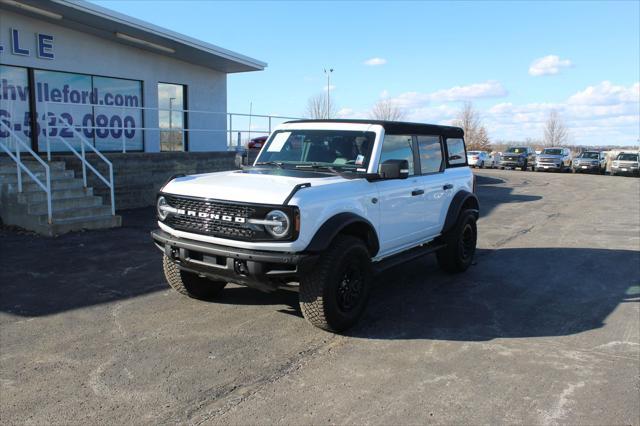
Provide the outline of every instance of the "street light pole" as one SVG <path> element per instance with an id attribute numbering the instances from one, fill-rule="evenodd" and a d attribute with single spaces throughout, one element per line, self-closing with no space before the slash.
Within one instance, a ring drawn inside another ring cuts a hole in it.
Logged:
<path id="1" fill-rule="evenodd" d="M 328 69 L 330 70 L 324 69 L 324 72 L 327 76 L 327 103 L 326 118 L 329 119 L 330 117 L 330 77 L 331 73 L 335 70 L 332 68 Z"/>

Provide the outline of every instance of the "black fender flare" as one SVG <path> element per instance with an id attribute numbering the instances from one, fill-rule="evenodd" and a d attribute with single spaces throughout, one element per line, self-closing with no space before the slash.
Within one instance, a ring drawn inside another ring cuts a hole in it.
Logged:
<path id="1" fill-rule="evenodd" d="M 373 257 L 379 250 L 379 240 L 374 226 L 365 218 L 356 214 L 347 212 L 334 215 L 323 224 L 316 232 L 305 250 L 307 252 L 321 252 L 328 248 L 335 237 L 340 233 L 344 231 L 349 234 L 357 236 L 363 239 L 369 250 L 370 255 Z"/>
<path id="2" fill-rule="evenodd" d="M 477 197 L 475 194 L 465 190 L 461 190 L 455 194 L 450 204 L 443 227 L 441 234 L 445 234 L 453 229 L 464 206 L 467 206 L 467 208 L 474 211 L 477 219 L 479 214 L 479 202 Z"/>

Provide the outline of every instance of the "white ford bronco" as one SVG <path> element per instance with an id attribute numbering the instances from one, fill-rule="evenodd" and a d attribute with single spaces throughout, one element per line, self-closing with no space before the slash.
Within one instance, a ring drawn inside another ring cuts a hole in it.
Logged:
<path id="1" fill-rule="evenodd" d="M 298 289 L 300 308 L 305 318 L 314 325 L 330 331 L 342 331 L 355 324 L 365 310 L 374 274 L 384 269 L 435 252 L 440 267 L 449 272 L 464 272 L 471 264 L 476 246 L 479 205 L 474 192 L 475 180 L 468 166 L 462 129 L 454 127 L 409 123 L 359 120 L 310 120 L 285 122 L 271 134 L 252 166 L 237 170 L 171 178 L 160 190 L 157 200 L 158 229 L 152 232 L 153 240 L 163 253 L 163 266 L 167 282 L 178 292 L 191 297 L 208 299 L 217 297 L 229 281 L 265 291 L 286 287 Z"/>

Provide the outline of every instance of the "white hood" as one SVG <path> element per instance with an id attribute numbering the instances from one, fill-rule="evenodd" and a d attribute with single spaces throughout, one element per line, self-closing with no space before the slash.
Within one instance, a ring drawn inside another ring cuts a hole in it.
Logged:
<path id="1" fill-rule="evenodd" d="M 162 192 L 173 194 L 202 198 L 265 204 L 282 204 L 295 186 L 302 183 L 309 183 L 313 186 L 325 185 L 345 181 L 340 176 L 314 177 L 303 177 L 272 174 L 244 173 L 239 170 L 186 176 L 174 179 L 163 188 Z"/>

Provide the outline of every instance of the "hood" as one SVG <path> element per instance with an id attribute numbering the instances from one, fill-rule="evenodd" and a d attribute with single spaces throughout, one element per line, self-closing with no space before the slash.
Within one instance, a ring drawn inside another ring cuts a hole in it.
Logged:
<path id="1" fill-rule="evenodd" d="M 278 169 L 264 169 L 237 170 L 187 176 L 175 178 L 165 186 L 161 191 L 170 194 L 212 199 L 263 204 L 272 204 L 277 205 L 283 203 L 296 185 L 303 183 L 309 183 L 313 186 L 332 184 L 345 181 L 342 177 L 330 174 L 311 171 L 305 171 Z"/>
<path id="2" fill-rule="evenodd" d="M 543 160 L 560 160 L 564 157 L 562 155 L 544 154 L 538 154 L 537 158 Z"/>

